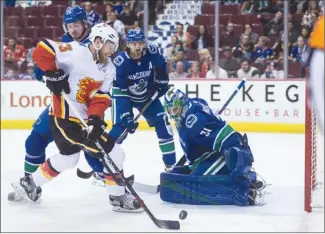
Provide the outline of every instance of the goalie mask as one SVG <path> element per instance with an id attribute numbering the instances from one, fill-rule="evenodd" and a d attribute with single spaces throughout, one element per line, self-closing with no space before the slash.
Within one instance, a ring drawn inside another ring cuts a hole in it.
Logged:
<path id="1" fill-rule="evenodd" d="M 188 97 L 180 90 L 173 87 L 167 91 L 167 92 L 164 97 L 164 108 L 168 114 L 170 118 L 175 119 L 173 120 L 179 119 L 180 115 L 181 116 L 188 104 Z"/>

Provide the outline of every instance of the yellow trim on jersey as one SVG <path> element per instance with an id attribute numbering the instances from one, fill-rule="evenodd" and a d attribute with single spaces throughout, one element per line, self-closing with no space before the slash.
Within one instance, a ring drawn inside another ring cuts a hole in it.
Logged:
<path id="1" fill-rule="evenodd" d="M 65 99 L 61 96 L 60 95 L 61 101 L 61 118 L 63 118 L 64 120 L 66 111 L 65 108 Z"/>
<path id="2" fill-rule="evenodd" d="M 41 46 L 50 53 L 55 56 L 55 51 L 54 51 L 48 46 L 43 42 L 41 42 L 43 41 L 39 42 L 40 47 Z"/>
<path id="3" fill-rule="evenodd" d="M 110 99 L 110 96 L 106 94 L 99 94 L 97 93 L 93 96 L 99 98 L 103 98 Z"/>
<path id="4" fill-rule="evenodd" d="M 87 146 L 81 143 L 75 141 L 69 138 L 64 131 L 59 125 L 57 121 L 57 119 L 55 116 L 54 119 L 56 126 L 59 130 L 65 139 L 70 142 L 70 143 L 75 145 L 79 145 L 83 147 L 92 152 L 97 153 L 100 151 L 93 148 Z"/>
<path id="5" fill-rule="evenodd" d="M 39 167 L 41 172 L 44 177 L 46 177 L 47 180 L 49 180 L 53 179 L 53 177 L 49 175 L 44 171 L 43 166 L 41 163 L 40 167 Z"/>

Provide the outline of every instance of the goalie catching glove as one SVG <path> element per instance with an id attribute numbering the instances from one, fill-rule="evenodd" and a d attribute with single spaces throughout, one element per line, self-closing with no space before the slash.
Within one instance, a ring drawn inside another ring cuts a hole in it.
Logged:
<path id="1" fill-rule="evenodd" d="M 57 96 L 60 96 L 62 91 L 63 91 L 67 94 L 71 93 L 70 92 L 69 82 L 68 81 L 69 75 L 66 75 L 64 71 L 61 69 L 57 69 L 59 70 L 50 71 L 46 71 L 44 74 L 46 81 L 46 85 L 50 90 L 53 93 Z"/>

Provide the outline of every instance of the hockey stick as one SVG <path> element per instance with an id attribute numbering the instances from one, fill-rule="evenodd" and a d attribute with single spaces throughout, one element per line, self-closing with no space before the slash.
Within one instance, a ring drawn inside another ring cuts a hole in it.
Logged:
<path id="1" fill-rule="evenodd" d="M 152 185 L 144 184 L 137 182 L 137 184 L 133 186 L 135 187 L 136 186 L 138 191 L 147 193 L 151 194 L 154 194 L 159 193 L 160 189 L 160 185 Z M 237 87 L 234 91 L 221 108 L 218 112 L 218 115 L 221 115 L 222 113 L 232 100 L 238 92 L 245 84 L 247 80 L 245 79 L 247 78 L 243 78 Z M 181 166 L 185 164 L 187 160 L 184 154 L 175 165 L 176 166 Z"/>
<path id="2" fill-rule="evenodd" d="M 137 199 L 141 206 L 150 218 L 156 225 L 157 227 L 166 229 L 175 230 L 179 230 L 180 228 L 180 224 L 178 221 L 164 220 L 157 219 L 151 212 L 133 188 L 128 182 L 124 176 L 114 162 L 110 157 L 104 150 L 100 144 L 98 140 L 97 139 L 94 143 L 100 151 L 101 152 L 103 157 L 99 159 L 101 163 L 112 176 L 116 183 L 119 183 L 119 181 L 122 180 L 124 186 L 125 185 L 131 194 Z M 67 95 L 63 92 L 62 91 L 62 95 L 69 105 L 69 106 L 84 126 L 88 130 L 88 126 L 84 120 Z M 148 107 L 151 103 L 150 101 L 152 101 L 157 97 L 158 93 L 159 92 L 156 92 L 146 106 Z M 119 175 L 120 179 L 117 178 L 113 171 L 114 171 Z"/>
<path id="3" fill-rule="evenodd" d="M 152 103 L 157 97 L 158 96 L 158 92 L 156 91 L 152 96 L 150 99 L 150 101 L 145 104 L 147 105 L 145 105 L 134 119 L 134 122 L 138 121 L 139 119 L 144 113 Z M 85 172 L 77 168 L 77 176 L 83 179 L 88 179 L 93 175 L 94 171 L 95 170 L 93 170 L 89 172 Z M 127 130 L 126 128 L 116 141 L 119 144 L 126 135 L 127 134 Z"/>

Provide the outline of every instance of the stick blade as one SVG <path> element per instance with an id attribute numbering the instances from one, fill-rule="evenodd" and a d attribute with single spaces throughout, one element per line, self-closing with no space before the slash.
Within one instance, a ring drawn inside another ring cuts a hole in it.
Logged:
<path id="1" fill-rule="evenodd" d="M 180 228 L 180 223 L 177 221 L 165 220 L 161 220 L 155 219 L 154 222 L 159 228 L 173 230 L 179 230 Z"/>

